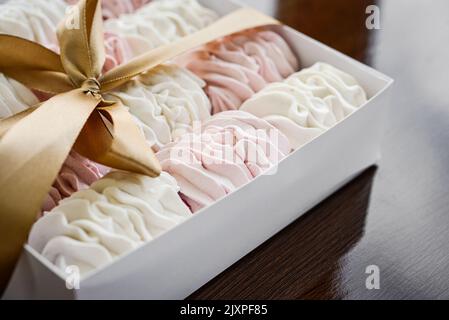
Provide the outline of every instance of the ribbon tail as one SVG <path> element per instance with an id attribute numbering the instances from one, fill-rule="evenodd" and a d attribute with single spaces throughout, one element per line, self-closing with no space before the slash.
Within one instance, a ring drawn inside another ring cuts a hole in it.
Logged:
<path id="1" fill-rule="evenodd" d="M 21 253 L 23 245 L 27 240 L 27 236 L 58 173 L 84 125 L 93 111 L 100 102 L 99 98 L 86 94 L 80 88 L 67 93 L 59 95 L 47 101 L 34 111 L 13 124 L 0 140 L 0 234 L 2 238 L 0 245 L 0 293 L 6 286 L 9 278 Z"/>
<path id="2" fill-rule="evenodd" d="M 29 88 L 51 93 L 60 93 L 69 91 L 74 88 L 69 78 L 65 73 L 60 56 L 52 51 L 38 44 L 28 40 L 9 35 L 0 35 L 0 72 L 20 82 Z"/>
<path id="3" fill-rule="evenodd" d="M 27 109 L 11 117 L 0 120 L 0 139 L 16 124 L 18 123 L 24 118 L 36 110 L 40 104 L 35 106 L 34 106 Z"/>
<path id="4" fill-rule="evenodd" d="M 155 177 L 159 176 L 161 172 L 161 167 L 151 147 L 146 141 L 143 134 L 139 129 L 128 111 L 128 109 L 118 102 L 110 103 L 103 103 L 104 105 L 98 108 L 98 112 L 94 112 L 89 119 L 78 140 L 75 146 L 76 151 L 92 160 L 107 166 L 121 170 L 133 172 Z"/>

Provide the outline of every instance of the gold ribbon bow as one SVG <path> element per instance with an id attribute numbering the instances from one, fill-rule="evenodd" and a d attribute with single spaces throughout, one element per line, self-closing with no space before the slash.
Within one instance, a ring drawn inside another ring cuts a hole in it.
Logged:
<path id="1" fill-rule="evenodd" d="M 81 0 L 75 8 L 79 16 L 79 28 L 68 28 L 71 17 L 58 28 L 58 38 L 61 51 L 59 55 L 36 43 L 8 35 L 0 35 L 0 71 L 30 88 L 55 94 L 53 98 L 41 104 L 0 122 L 0 293 L 6 286 L 39 210 L 72 147 L 89 159 L 110 167 L 151 176 L 159 176 L 161 169 L 159 163 L 125 107 L 117 102 L 110 102 L 102 100 L 102 93 L 115 89 L 148 70 L 182 53 L 223 36 L 247 29 L 280 22 L 249 8 L 237 10 L 209 27 L 169 45 L 163 46 L 142 55 L 102 75 L 101 72 L 105 59 L 101 5 L 101 0 Z"/>

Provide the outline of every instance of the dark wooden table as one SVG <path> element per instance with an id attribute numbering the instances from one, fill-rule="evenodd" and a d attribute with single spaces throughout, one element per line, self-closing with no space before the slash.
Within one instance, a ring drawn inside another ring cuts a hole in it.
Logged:
<path id="1" fill-rule="evenodd" d="M 391 0 L 387 1 L 343 0 L 246 0 L 253 5 L 277 17 L 287 24 L 379 69 L 396 80 L 389 119 L 386 126 L 383 148 L 383 159 L 378 168 L 370 169 L 346 187 L 192 295 L 193 299 L 449 299 L 449 0 Z M 376 3 L 381 9 L 381 30 L 367 31 L 365 8 Z M 366 268 L 371 265 L 379 266 L 380 273 L 380 290 L 367 290 L 365 283 L 367 277 Z"/>

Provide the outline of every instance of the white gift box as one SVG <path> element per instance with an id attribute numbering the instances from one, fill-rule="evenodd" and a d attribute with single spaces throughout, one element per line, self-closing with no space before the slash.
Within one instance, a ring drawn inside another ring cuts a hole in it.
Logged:
<path id="1" fill-rule="evenodd" d="M 366 90 L 370 99 L 366 104 L 343 121 L 289 156 L 280 163 L 275 174 L 261 176 L 220 201 L 196 214 L 189 220 L 133 252 L 120 258 L 113 263 L 80 279 L 78 290 L 67 289 L 67 283 L 77 285 L 77 278 L 67 279 L 63 273 L 43 258 L 29 246 L 25 247 L 12 279 L 3 298 L 11 299 L 181 299 L 188 296 L 322 201 L 368 167 L 377 163 L 380 157 L 380 142 L 384 117 L 388 106 L 388 92 L 393 82 L 390 78 L 286 26 L 274 27 L 290 44 L 299 58 L 303 67 L 308 67 L 317 62 L 326 62 L 354 76 Z M 204 5 L 224 16 L 242 5 L 226 0 L 201 0 Z"/>

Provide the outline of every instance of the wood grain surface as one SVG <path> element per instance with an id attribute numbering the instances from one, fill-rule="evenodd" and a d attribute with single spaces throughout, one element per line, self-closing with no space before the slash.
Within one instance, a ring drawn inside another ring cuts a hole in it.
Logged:
<path id="1" fill-rule="evenodd" d="M 449 299 L 449 45 L 449 0 L 390 0 L 386 1 L 344 0 L 246 0 L 249 4 L 277 17 L 285 23 L 341 51 L 373 66 L 396 80 L 382 146 L 383 158 L 378 168 L 370 169 L 337 193 L 243 259 L 191 296 L 191 299 Z M 381 30 L 369 30 L 365 27 L 366 7 L 374 3 L 381 9 Z M 379 266 L 380 273 L 380 290 L 366 289 L 366 268 L 371 265 Z"/>

